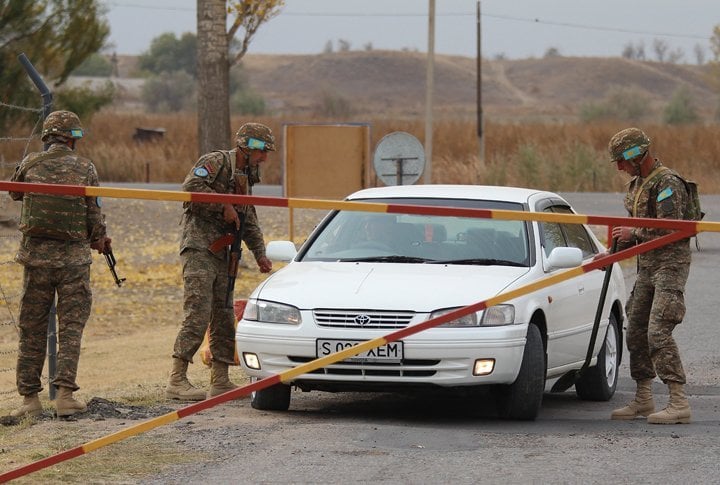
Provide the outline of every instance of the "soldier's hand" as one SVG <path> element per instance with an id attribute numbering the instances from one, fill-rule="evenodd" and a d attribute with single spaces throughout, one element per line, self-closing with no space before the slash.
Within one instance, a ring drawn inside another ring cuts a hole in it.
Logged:
<path id="1" fill-rule="evenodd" d="M 236 230 L 240 228 L 240 220 L 237 212 L 232 204 L 223 204 L 223 218 L 226 223 L 231 224 L 235 226 Z"/>
<path id="2" fill-rule="evenodd" d="M 633 239 L 632 227 L 619 226 L 617 227 L 613 227 L 612 232 L 612 238 L 617 238 L 621 242 L 631 242 Z"/>
<path id="3" fill-rule="evenodd" d="M 259 268 L 262 274 L 263 273 L 267 273 L 271 271 L 272 269 L 272 263 L 267 257 L 263 256 L 257 262 Z"/>
<path id="4" fill-rule="evenodd" d="M 90 247 L 95 250 L 100 254 L 107 254 L 111 252 L 111 238 L 105 236 L 95 241 L 91 242 Z"/>

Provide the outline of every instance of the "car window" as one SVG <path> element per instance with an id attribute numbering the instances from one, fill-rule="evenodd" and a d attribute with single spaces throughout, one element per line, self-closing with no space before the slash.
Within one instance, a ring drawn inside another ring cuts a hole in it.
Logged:
<path id="1" fill-rule="evenodd" d="M 589 235 L 585 226 L 581 224 L 557 223 L 544 222 L 540 224 L 541 226 L 544 251 L 547 257 L 555 247 L 575 247 L 581 249 L 584 258 L 587 258 L 597 253 L 598 251 Z M 574 214 L 568 207 L 553 206 L 545 209 L 543 212 L 548 212 L 566 214 Z"/>
<path id="2" fill-rule="evenodd" d="M 299 257 L 298 261 L 331 261 L 381 257 L 399 256 L 421 260 L 450 262 L 460 260 L 471 260 L 490 259 L 506 261 L 520 265 L 529 265 L 529 256 L 527 226 L 526 222 L 465 217 L 407 214 L 394 214 L 353 211 L 338 211 L 310 239 L 307 246 Z M 513 209 L 522 211 L 522 206 L 517 203 Z M 430 205 L 427 200 L 422 200 L 423 205 Z"/>

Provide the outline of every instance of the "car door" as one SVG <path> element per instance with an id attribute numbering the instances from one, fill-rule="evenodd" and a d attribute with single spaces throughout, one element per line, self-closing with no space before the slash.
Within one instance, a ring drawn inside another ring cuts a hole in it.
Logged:
<path id="1" fill-rule="evenodd" d="M 602 271 L 592 271 L 551 286 L 549 295 L 551 302 L 547 317 L 548 337 L 548 367 L 550 368 L 584 360 L 586 353 L 602 281 Z M 597 249 L 588 234 L 584 225 L 578 224 L 543 222 L 539 224 L 542 249 L 543 264 L 546 271 L 552 272 L 547 265 L 547 258 L 554 247 L 575 247 L 582 250 L 584 262 L 589 261 L 597 253 Z M 561 201 L 548 200 L 542 209 L 545 213 L 574 214 L 569 206 Z"/>

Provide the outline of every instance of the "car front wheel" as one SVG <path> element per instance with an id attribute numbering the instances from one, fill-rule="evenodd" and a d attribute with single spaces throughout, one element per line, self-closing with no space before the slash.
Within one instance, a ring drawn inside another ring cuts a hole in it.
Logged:
<path id="1" fill-rule="evenodd" d="M 522 420 L 534 420 L 538 415 L 543 395 L 545 383 L 545 353 L 541 335 L 537 325 L 529 325 L 520 371 L 514 383 L 507 386 L 503 386 L 498 390 L 496 398 L 498 414 L 502 418 Z"/>
<path id="2" fill-rule="evenodd" d="M 251 393 L 251 404 L 252 408 L 260 410 L 287 411 L 289 408 L 291 397 L 291 387 L 284 384 L 276 384 L 267 388 L 255 391 Z M 253 381 L 258 380 L 253 377 Z"/>
<path id="3" fill-rule="evenodd" d="M 618 351 L 620 343 L 617 320 L 614 314 L 611 313 L 604 342 L 598 355 L 596 365 L 587 369 L 575 384 L 576 393 L 579 398 L 583 400 L 600 401 L 608 401 L 613 396 L 617 386 L 618 377 L 619 353 Z"/>

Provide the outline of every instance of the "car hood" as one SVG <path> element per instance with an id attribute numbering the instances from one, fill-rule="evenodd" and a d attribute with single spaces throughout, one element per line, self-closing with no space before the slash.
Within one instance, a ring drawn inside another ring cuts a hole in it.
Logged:
<path id="1" fill-rule="evenodd" d="M 289 304 L 302 309 L 327 308 L 362 308 L 425 311 L 429 312 L 437 309 L 468 305 L 496 295 L 528 273 L 529 268 L 524 267 L 455 265 L 376 263 L 296 262 L 290 264 L 267 279 L 253 295 L 257 298 Z"/>

